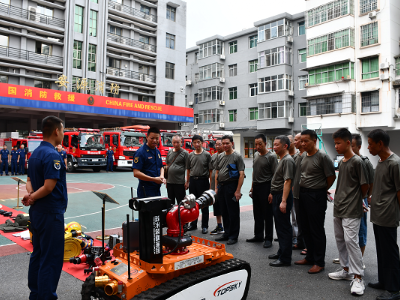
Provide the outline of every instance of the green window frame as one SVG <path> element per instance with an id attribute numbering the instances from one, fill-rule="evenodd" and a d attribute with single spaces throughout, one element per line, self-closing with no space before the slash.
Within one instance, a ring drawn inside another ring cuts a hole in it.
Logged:
<path id="1" fill-rule="evenodd" d="M 299 117 L 303 117 L 307 116 L 307 103 L 299 103 Z"/>
<path id="2" fill-rule="evenodd" d="M 98 1 L 99 0 L 90 0 L 92 3 L 96 3 L 97 5 Z"/>
<path id="3" fill-rule="evenodd" d="M 400 76 L 400 57 L 397 57 L 395 60 L 395 72 L 396 76 Z M 399 102 L 400 104 L 400 101 Z"/>
<path id="4" fill-rule="evenodd" d="M 97 46 L 92 44 L 89 44 L 88 59 L 88 71 L 95 72 L 96 72 L 96 56 Z"/>
<path id="5" fill-rule="evenodd" d="M 93 10 L 90 10 L 90 14 L 89 29 L 89 35 L 95 37 L 97 36 L 97 20 L 98 12 Z"/>
<path id="6" fill-rule="evenodd" d="M 368 79 L 375 78 L 379 77 L 379 59 L 378 57 L 375 57 L 371 58 L 364 59 L 361 61 L 362 65 L 362 79 Z"/>
<path id="7" fill-rule="evenodd" d="M 89 90 L 87 90 L 87 93 L 90 94 L 95 95 L 96 89 L 96 80 L 94 79 L 88 79 L 88 84 Z"/>
<path id="8" fill-rule="evenodd" d="M 350 79 L 354 79 L 354 62 L 349 62 L 347 63 L 333 65 L 326 67 L 310 70 L 308 73 L 308 83 L 310 86 L 318 84 L 328 83 L 330 82 L 341 81 L 343 76 L 347 81 L 348 77 L 346 76 L 350 75 Z"/>
<path id="9" fill-rule="evenodd" d="M 299 56 L 299 63 L 303 63 L 306 62 L 307 56 L 307 49 L 300 49 L 298 50 Z"/>
<path id="10" fill-rule="evenodd" d="M 298 35 L 301 36 L 301 35 L 305 35 L 305 21 L 301 21 L 303 22 L 299 22 L 298 25 Z"/>
<path id="11" fill-rule="evenodd" d="M 234 41 L 230 42 L 229 43 L 229 53 L 232 54 L 237 52 L 238 51 L 237 40 Z"/>
<path id="12" fill-rule="evenodd" d="M 83 14 L 84 8 L 78 5 L 75 5 L 74 23 L 74 32 L 81 33 L 83 33 Z"/>
<path id="13" fill-rule="evenodd" d="M 232 100 L 237 99 L 237 87 L 233 87 L 229 88 L 229 100 Z"/>
<path id="14" fill-rule="evenodd" d="M 258 35 L 252 35 L 254 36 L 250 36 L 249 39 L 249 48 L 253 48 L 257 46 L 258 39 Z"/>
<path id="15" fill-rule="evenodd" d="M 81 79 L 82 78 L 73 76 L 72 79 L 72 92 L 82 93 L 82 89 L 78 90 L 77 87 L 77 81 L 78 83 Z"/>
<path id="16" fill-rule="evenodd" d="M 258 120 L 258 107 L 253 107 L 255 108 L 249 108 L 249 120 Z"/>
<path id="17" fill-rule="evenodd" d="M 74 41 L 73 50 L 73 68 L 78 69 L 82 69 L 82 42 L 80 41 Z"/>
<path id="18" fill-rule="evenodd" d="M 230 110 L 228 111 L 229 115 L 229 122 L 236 122 L 237 120 L 237 110 Z"/>
<path id="19" fill-rule="evenodd" d="M 370 45 L 377 44 L 378 42 L 378 22 L 375 22 L 364 25 L 361 26 L 361 47 L 369 46 Z"/>
<path id="20" fill-rule="evenodd" d="M 252 73 L 257 71 L 258 63 L 258 59 L 254 60 L 249 61 L 249 72 Z"/>

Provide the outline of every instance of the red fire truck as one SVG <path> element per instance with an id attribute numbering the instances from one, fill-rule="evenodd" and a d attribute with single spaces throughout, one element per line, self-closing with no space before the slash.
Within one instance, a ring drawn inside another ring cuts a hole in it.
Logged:
<path id="1" fill-rule="evenodd" d="M 136 151 L 143 145 L 146 143 L 146 135 L 142 132 L 135 129 L 131 129 L 123 127 L 121 128 L 106 128 L 102 129 L 102 133 L 105 142 L 106 148 L 111 148 L 114 152 L 114 166 L 119 167 L 132 167 L 132 161 Z"/>
<path id="2" fill-rule="evenodd" d="M 94 172 L 98 172 L 107 165 L 105 145 L 103 137 L 100 133 L 100 129 L 76 128 L 66 128 L 64 131 L 64 138 L 62 144 L 67 154 L 67 172 L 73 172 L 78 168 L 92 168 Z"/>

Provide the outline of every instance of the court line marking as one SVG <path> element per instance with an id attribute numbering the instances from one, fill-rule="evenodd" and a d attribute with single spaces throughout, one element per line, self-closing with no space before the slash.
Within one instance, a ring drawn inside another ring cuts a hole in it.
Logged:
<path id="1" fill-rule="evenodd" d="M 8 246 L 12 245 L 16 245 L 16 243 L 12 243 L 10 244 L 0 245 L 0 247 Z"/>
<path id="2" fill-rule="evenodd" d="M 70 217 L 64 218 L 65 220 L 68 219 L 78 218 L 86 216 L 98 214 L 103 213 L 100 211 L 96 212 L 87 214 L 79 215 L 80 216 Z M 122 207 L 128 206 L 128 204 L 124 204 L 126 205 L 117 206 L 119 207 L 112 208 L 105 210 L 106 212 L 109 211 L 121 208 Z"/>

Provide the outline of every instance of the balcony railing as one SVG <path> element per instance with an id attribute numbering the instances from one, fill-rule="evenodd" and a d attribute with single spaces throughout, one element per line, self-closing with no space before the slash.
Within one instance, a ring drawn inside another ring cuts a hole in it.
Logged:
<path id="1" fill-rule="evenodd" d="M 4 47 L 0 46 L 0 57 L 3 56 L 8 57 L 19 60 L 23 60 L 35 62 L 45 64 L 51 64 L 59 66 L 63 66 L 63 57 L 62 57 L 51 55 L 40 54 L 33 52 L 19 49 L 10 47 Z"/>
<path id="2" fill-rule="evenodd" d="M 324 115 L 331 114 L 356 113 L 356 106 L 355 95 L 347 94 L 342 95 L 313 99 L 308 100 L 307 105 L 307 116 Z"/>
<path id="3" fill-rule="evenodd" d="M 153 52 L 155 53 L 156 51 L 156 46 L 154 45 L 145 43 L 138 40 L 131 39 L 126 37 L 122 37 L 122 36 L 111 33 L 108 33 L 107 37 L 109 41 L 116 42 L 121 44 L 130 46 Z"/>
<path id="4" fill-rule="evenodd" d="M 51 25 L 57 27 L 64 28 L 65 26 L 65 20 L 56 18 L 38 13 L 37 13 L 35 8 L 31 8 L 31 10 L 27 10 L 17 7 L 9 5 L 1 4 L 0 2 L 0 13 L 9 14 L 7 15 L 19 17 L 30 21 L 37 22 L 42 24 Z"/>
<path id="5" fill-rule="evenodd" d="M 116 76 L 126 78 L 143 81 L 146 82 L 155 83 L 156 81 L 156 77 L 151 75 L 146 74 L 134 71 L 121 69 L 111 67 L 107 67 L 107 75 L 114 76 Z"/>
<path id="6" fill-rule="evenodd" d="M 155 22 L 157 22 L 157 16 L 151 14 L 147 14 L 137 9 L 112 1 L 109 1 L 108 3 L 108 7 L 134 16 L 150 21 Z"/>

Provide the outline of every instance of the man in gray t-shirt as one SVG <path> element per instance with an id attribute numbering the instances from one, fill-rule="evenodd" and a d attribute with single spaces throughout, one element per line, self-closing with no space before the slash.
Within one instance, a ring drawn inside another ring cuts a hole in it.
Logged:
<path id="1" fill-rule="evenodd" d="M 167 186 L 168 198 L 171 200 L 172 204 L 175 204 L 175 199 L 177 204 L 182 201 L 186 194 L 185 185 L 185 179 L 186 163 L 188 155 L 188 152 L 181 147 L 182 141 L 181 136 L 177 135 L 172 138 L 172 143 L 174 148 L 170 149 L 167 155 L 166 160 L 166 165 L 168 166 L 167 177 Z"/>
<path id="2" fill-rule="evenodd" d="M 218 162 L 218 158 L 219 154 L 223 153 L 222 141 L 219 137 L 215 142 L 215 148 L 217 152 L 212 155 L 210 163 L 210 170 L 212 170 L 211 183 L 210 181 L 211 189 L 215 191 L 215 177 L 216 169 Z M 217 221 L 217 225 L 215 229 L 210 232 L 211 235 L 222 234 L 224 233 L 224 229 L 222 223 L 222 214 L 220 204 L 218 200 L 218 197 L 215 197 L 215 202 L 213 206 L 213 210 L 214 216 L 215 216 Z"/>

